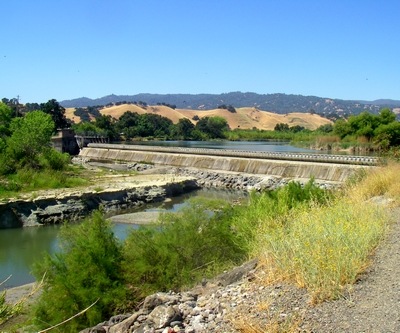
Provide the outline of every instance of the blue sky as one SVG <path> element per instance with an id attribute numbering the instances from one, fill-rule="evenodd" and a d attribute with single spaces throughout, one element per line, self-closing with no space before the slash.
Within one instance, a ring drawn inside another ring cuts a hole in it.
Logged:
<path id="1" fill-rule="evenodd" d="M 263 93 L 282 93 L 357 100 L 372 100 L 380 98 L 400 99 L 400 0 L 273 0 L 54 0 L 10 0 L 1 2 L 0 39 L 0 97 L 14 98 L 19 95 L 22 103 L 41 102 L 54 98 L 58 101 L 81 97 L 97 98 L 114 93 L 118 95 L 144 93 L 224 93 L 235 91 Z"/>

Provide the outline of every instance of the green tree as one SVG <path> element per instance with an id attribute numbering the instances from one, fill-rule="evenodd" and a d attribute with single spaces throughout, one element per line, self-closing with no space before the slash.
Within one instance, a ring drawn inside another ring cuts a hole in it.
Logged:
<path id="1" fill-rule="evenodd" d="M 322 133 L 329 133 L 333 132 L 333 125 L 331 124 L 327 124 L 323 125 L 320 125 L 322 126 L 318 127 L 316 131 Z"/>
<path id="2" fill-rule="evenodd" d="M 302 126 L 298 125 L 296 125 L 291 127 L 290 126 L 289 130 L 294 133 L 297 133 L 305 130 L 306 128 Z"/>
<path id="3" fill-rule="evenodd" d="M 41 111 L 45 112 L 51 116 L 55 124 L 55 129 L 69 128 L 70 124 L 67 119 L 65 115 L 65 108 L 60 105 L 55 99 L 51 99 L 46 103 L 42 103 L 40 106 Z"/>
<path id="4" fill-rule="evenodd" d="M 96 118 L 95 124 L 94 125 L 98 128 L 103 129 L 106 134 L 107 137 L 112 140 L 117 140 L 119 137 L 118 133 L 115 126 L 115 119 L 110 115 L 101 115 L 100 117 Z"/>
<path id="5" fill-rule="evenodd" d="M 338 135 L 341 139 L 342 139 L 353 132 L 349 124 L 346 120 L 342 119 L 338 119 L 334 124 L 333 130 L 334 134 Z"/>
<path id="6" fill-rule="evenodd" d="M 380 110 L 378 118 L 380 123 L 381 124 L 386 125 L 395 121 L 396 121 L 396 114 L 393 112 L 388 108 L 384 108 Z"/>
<path id="7" fill-rule="evenodd" d="M 195 128 L 195 127 L 191 121 L 189 119 L 185 118 L 181 118 L 176 125 L 176 133 L 179 138 L 186 140 L 192 138 L 192 133 Z"/>
<path id="8" fill-rule="evenodd" d="M 52 120 L 51 116 L 41 111 L 28 112 L 24 118 L 14 118 L 10 126 L 12 133 L 10 137 L 7 141 L 7 148 L 6 153 L 15 163 L 21 167 L 25 166 L 36 167 L 38 166 L 38 160 L 39 156 L 51 148 L 51 137 L 54 130 L 54 123 Z"/>
<path id="9" fill-rule="evenodd" d="M 376 137 L 376 142 L 381 144 L 384 148 L 388 148 L 389 146 L 400 145 L 400 123 L 396 121 L 394 121 L 387 124 L 384 124 L 380 125 L 376 130 L 375 128 L 374 134 Z"/>
<path id="10" fill-rule="evenodd" d="M 62 327 L 62 332 L 76 332 L 86 327 L 94 325 L 111 316 L 119 303 L 125 300 L 125 288 L 123 284 L 120 263 L 122 262 L 121 245 L 115 237 L 110 222 L 104 219 L 100 212 L 96 212 L 79 225 L 64 225 L 59 234 L 61 251 L 51 256 L 47 254 L 44 259 L 34 265 L 34 275 L 39 280 L 45 277 L 42 292 L 35 308 L 35 317 L 38 325 L 42 327 L 46 325 L 51 326 L 73 316 L 97 301 L 95 305 L 82 315 L 77 317 Z"/>
<path id="11" fill-rule="evenodd" d="M 12 118 L 12 111 L 10 107 L 9 107 L 5 104 L 1 102 L 0 103 L 0 153 L 5 150 L 6 144 L 6 138 L 10 136 L 11 133 L 10 126 Z"/>
<path id="12" fill-rule="evenodd" d="M 364 136 L 370 139 L 372 138 L 375 127 L 376 129 L 379 125 L 379 117 L 368 112 L 363 112 L 356 116 L 350 116 L 348 120 L 348 123 L 351 129 L 352 134 L 354 134 L 358 136 Z"/>
<path id="13" fill-rule="evenodd" d="M 120 117 L 116 124 L 118 129 L 121 130 L 125 128 L 133 127 L 137 125 L 138 123 L 139 117 L 140 117 L 138 113 L 135 112 L 127 111 Z"/>
<path id="14" fill-rule="evenodd" d="M 118 119 L 115 125 L 116 129 L 117 132 L 127 140 L 128 140 L 135 137 L 136 135 L 135 127 L 137 126 L 140 117 L 138 113 L 129 111 L 127 111 Z"/>
<path id="15" fill-rule="evenodd" d="M 275 125 L 274 130 L 277 131 L 281 132 L 285 131 L 289 131 L 289 125 L 285 123 L 279 123 Z"/>
<path id="16" fill-rule="evenodd" d="M 106 132 L 103 130 L 97 127 L 94 123 L 90 122 L 82 122 L 78 124 L 75 124 L 72 126 L 74 130 L 77 135 L 88 136 L 105 136 Z"/>
<path id="17" fill-rule="evenodd" d="M 213 117 L 205 117 L 200 119 L 197 123 L 195 127 L 198 130 L 206 134 L 209 138 L 214 139 L 225 138 L 225 131 L 229 130 L 229 126 L 227 122 L 224 118 L 217 116 Z"/>
<path id="18" fill-rule="evenodd" d="M 147 113 L 139 116 L 138 122 L 136 128 L 137 136 L 144 137 L 169 137 L 173 126 L 173 122 L 169 119 L 161 116 L 157 114 L 151 114 Z"/>

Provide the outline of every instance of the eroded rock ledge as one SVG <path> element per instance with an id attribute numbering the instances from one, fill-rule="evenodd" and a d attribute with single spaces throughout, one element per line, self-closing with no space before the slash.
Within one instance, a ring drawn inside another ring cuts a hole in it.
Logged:
<path id="1" fill-rule="evenodd" d="M 181 178 L 164 184 L 158 185 L 137 186 L 131 187 L 112 187 L 102 190 L 98 188 L 81 190 L 59 194 L 55 196 L 42 196 L 32 199 L 15 199 L 5 203 L 0 203 L 0 229 L 53 224 L 59 223 L 65 220 L 72 221 L 78 220 L 88 215 L 91 211 L 102 208 L 106 211 L 123 209 L 140 206 L 152 202 L 158 202 L 163 200 L 167 197 L 179 195 L 193 190 L 199 187 L 193 178 Z"/>
<path id="2" fill-rule="evenodd" d="M 258 191 L 275 189 L 285 185 L 290 181 L 298 181 L 303 184 L 310 179 L 289 179 L 276 176 L 222 171 L 216 171 L 194 168 L 156 167 L 149 165 L 136 164 L 132 165 L 113 163 L 115 164 L 96 163 L 81 161 L 86 167 L 93 168 L 103 167 L 114 172 L 124 170 L 140 170 L 142 174 L 134 176 L 127 176 L 115 174 L 100 178 L 84 189 L 67 189 L 37 193 L 32 196 L 9 200 L 0 204 L 0 229 L 43 225 L 60 223 L 65 220 L 74 221 L 81 219 L 94 210 L 102 208 L 106 211 L 123 209 L 135 207 L 148 203 L 161 201 L 168 197 L 179 195 L 201 187 L 215 187 L 249 191 L 254 190 Z M 337 187 L 340 183 L 319 180 L 315 182 L 321 187 L 327 189 Z"/>

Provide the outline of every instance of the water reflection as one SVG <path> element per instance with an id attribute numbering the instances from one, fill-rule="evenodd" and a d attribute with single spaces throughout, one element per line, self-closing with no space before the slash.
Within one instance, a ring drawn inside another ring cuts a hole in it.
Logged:
<path id="1" fill-rule="evenodd" d="M 47 227 L 38 227 L 14 229 L 0 229 L 0 280 L 3 281 L 10 275 L 12 275 L 11 279 L 7 281 L 5 285 L 0 286 L 0 288 L 7 288 L 29 283 L 35 281 L 30 272 L 32 263 L 43 258 L 43 253 L 53 253 L 58 247 L 56 238 L 59 230 L 59 226 L 49 226 Z"/>

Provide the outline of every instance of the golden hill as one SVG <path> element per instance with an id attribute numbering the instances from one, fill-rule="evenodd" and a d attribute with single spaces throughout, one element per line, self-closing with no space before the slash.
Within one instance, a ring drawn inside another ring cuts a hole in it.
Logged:
<path id="1" fill-rule="evenodd" d="M 316 114 L 304 113 L 298 113 L 278 114 L 266 111 L 263 111 L 253 107 L 236 108 L 236 113 L 232 113 L 225 109 L 202 110 L 180 109 L 173 109 L 166 106 L 148 106 L 145 108 L 131 104 L 124 104 L 122 105 L 107 107 L 100 110 L 100 114 L 109 115 L 117 119 L 123 115 L 126 111 L 136 112 L 140 114 L 149 113 L 157 114 L 170 119 L 176 124 L 182 118 L 187 118 L 195 123 L 192 119 L 196 115 L 200 118 L 206 117 L 219 116 L 226 119 L 231 129 L 239 128 L 244 129 L 250 129 L 254 128 L 268 130 L 273 130 L 276 124 L 281 123 L 287 123 L 290 127 L 298 125 L 313 130 L 323 125 L 332 123 L 331 121 Z M 66 108 L 66 117 L 76 123 L 81 121 L 79 117 L 73 114 L 75 108 Z"/>

